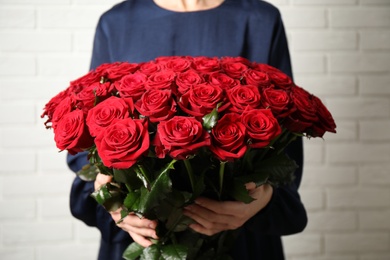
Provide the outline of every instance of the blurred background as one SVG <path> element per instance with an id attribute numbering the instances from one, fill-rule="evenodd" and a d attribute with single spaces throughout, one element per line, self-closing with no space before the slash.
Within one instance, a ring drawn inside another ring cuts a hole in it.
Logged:
<path id="1" fill-rule="evenodd" d="M 335 118 L 338 134 L 326 134 L 323 139 L 305 140 L 305 164 L 303 181 L 300 191 L 309 215 L 309 224 L 303 233 L 284 238 L 287 260 L 390 260 L 390 0 L 268 0 L 280 9 L 287 30 L 296 83 L 323 99 Z M 65 162 L 65 153 L 59 153 L 55 146 L 52 133 L 43 126 L 44 120 L 40 118 L 44 104 L 53 96 L 68 86 L 69 81 L 77 78 L 88 71 L 94 31 L 99 16 L 119 0 L 0 0 L 0 260 L 31 260 L 79 260 L 96 259 L 99 240 L 99 232 L 72 218 L 69 211 L 68 197 L 73 175 L 68 169 Z"/>

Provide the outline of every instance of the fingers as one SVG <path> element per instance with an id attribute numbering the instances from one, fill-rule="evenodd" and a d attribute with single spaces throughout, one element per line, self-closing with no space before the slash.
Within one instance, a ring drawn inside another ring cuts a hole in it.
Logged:
<path id="1" fill-rule="evenodd" d="M 125 217 L 120 223 L 117 222 L 121 220 L 121 215 L 120 210 L 110 213 L 113 219 L 121 229 L 129 233 L 133 240 L 144 247 L 150 246 L 152 243 L 148 238 L 158 239 L 155 229 L 157 225 L 157 222 L 144 218 L 140 218 L 134 214 L 130 214 Z"/>
<path id="2" fill-rule="evenodd" d="M 111 182 L 112 178 L 112 176 L 109 176 L 104 174 L 98 173 L 95 180 L 94 185 L 95 190 L 97 190 L 103 185 L 109 182 Z"/>

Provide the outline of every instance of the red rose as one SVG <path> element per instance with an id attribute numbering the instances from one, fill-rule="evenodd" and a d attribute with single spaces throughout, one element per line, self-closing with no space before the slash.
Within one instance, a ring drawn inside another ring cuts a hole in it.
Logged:
<path id="1" fill-rule="evenodd" d="M 61 101 L 70 95 L 69 91 L 67 90 L 63 90 L 65 91 L 62 91 L 52 98 L 51 98 L 49 102 L 45 105 L 44 110 L 41 116 L 41 118 L 45 117 L 46 116 L 48 117 L 47 121 L 44 123 L 46 127 L 46 128 L 50 128 L 49 123 L 52 122 L 52 119 L 57 106 Z"/>
<path id="2" fill-rule="evenodd" d="M 253 62 L 251 68 L 252 66 L 252 69 L 263 72 L 269 73 L 274 72 L 279 73 L 280 71 L 280 70 L 274 67 L 267 64 L 261 63 L 257 63 Z"/>
<path id="3" fill-rule="evenodd" d="M 195 155 L 199 148 L 204 147 L 208 147 L 210 144 L 210 136 L 203 128 L 201 123 L 193 117 L 176 116 L 167 121 L 162 121 L 157 127 L 157 132 L 153 143 L 156 147 L 155 148 L 157 157 L 164 158 L 168 153 L 172 158 L 179 159 L 186 159 L 188 155 Z"/>
<path id="4" fill-rule="evenodd" d="M 324 132 L 329 132 L 336 133 L 336 125 L 332 116 L 330 112 L 329 111 L 318 97 L 314 96 L 312 96 L 312 101 L 315 105 L 317 109 L 317 113 L 316 113 L 319 119 L 312 127 L 312 131 L 311 136 L 314 137 L 322 137 L 326 133 Z"/>
<path id="5" fill-rule="evenodd" d="M 94 92 L 95 86 L 93 85 L 90 86 L 84 89 L 79 93 L 76 95 L 77 105 L 78 108 L 81 109 L 87 114 L 90 109 L 95 106 L 96 97 Z"/>
<path id="6" fill-rule="evenodd" d="M 189 92 L 185 93 L 180 99 L 178 103 L 181 109 L 186 113 L 193 116 L 197 117 L 201 117 L 211 112 L 218 104 L 222 103 L 225 104 L 218 108 L 220 112 L 226 109 L 229 104 L 226 102 L 226 98 L 222 89 L 218 87 L 205 84 L 199 84 L 190 89 Z"/>
<path id="7" fill-rule="evenodd" d="M 270 80 L 267 73 L 261 71 L 250 69 L 249 69 L 243 73 L 243 79 L 246 84 L 251 85 L 257 86 L 260 88 L 265 88 L 270 86 L 271 85 Z"/>
<path id="8" fill-rule="evenodd" d="M 160 121 L 170 119 L 176 112 L 176 103 L 171 95 L 171 91 L 169 90 L 150 89 L 142 95 L 141 99 L 140 99 L 135 103 L 135 107 L 142 116 L 148 117 L 151 122 L 156 123 Z"/>
<path id="9" fill-rule="evenodd" d="M 242 75 L 248 68 L 248 66 L 243 63 L 239 61 L 234 61 L 227 59 L 223 59 L 225 60 L 221 60 L 221 66 L 223 71 L 229 76 L 235 79 L 240 79 Z"/>
<path id="10" fill-rule="evenodd" d="M 106 167 L 111 167 L 119 169 L 127 169 L 134 165 L 148 150 L 150 141 L 149 142 L 148 124 L 146 120 L 128 118 L 119 120 L 107 127 L 95 138 L 95 142 L 99 156 Z"/>
<path id="11" fill-rule="evenodd" d="M 222 57 L 221 59 L 221 63 L 241 63 L 247 66 L 247 67 L 251 66 L 251 62 L 247 59 L 242 57 Z"/>
<path id="12" fill-rule="evenodd" d="M 184 57 L 173 57 L 173 58 L 168 60 L 165 64 L 165 66 L 166 68 L 175 72 L 183 72 L 187 70 L 191 67 L 192 63 L 192 61 L 191 60 Z"/>
<path id="13" fill-rule="evenodd" d="M 197 72 L 202 73 L 210 73 L 216 71 L 220 69 L 220 64 L 218 58 L 206 57 L 195 57 L 193 60 L 193 67 Z"/>
<path id="14" fill-rule="evenodd" d="M 96 72 L 106 79 L 112 82 L 118 80 L 127 75 L 133 73 L 138 69 L 139 65 L 134 63 L 122 62 L 115 62 L 117 63 L 104 64 L 100 65 L 97 69 L 96 67 Z"/>
<path id="15" fill-rule="evenodd" d="M 100 103 L 90 110 L 89 110 L 86 121 L 91 135 L 95 137 L 96 136 L 107 127 L 116 121 L 120 119 L 129 118 L 132 114 L 134 109 L 132 99 L 128 98 L 129 99 L 124 99 L 113 96 Z"/>
<path id="16" fill-rule="evenodd" d="M 270 79 L 271 82 L 276 86 L 280 88 L 288 89 L 292 87 L 293 85 L 292 79 L 286 74 L 280 71 L 281 72 L 269 72 L 268 75 Z"/>
<path id="17" fill-rule="evenodd" d="M 290 94 L 291 95 L 291 99 L 296 109 L 293 113 L 288 116 L 285 122 L 286 128 L 292 132 L 304 132 L 318 120 L 316 105 L 312 102 L 310 94 L 302 88 L 295 86 L 292 90 Z"/>
<path id="18" fill-rule="evenodd" d="M 246 142 L 246 130 L 244 124 L 240 120 L 240 115 L 234 113 L 230 113 L 224 115 L 217 123 L 214 127 L 211 132 L 212 143 L 210 147 L 210 151 L 221 161 L 232 161 L 239 158 L 243 157 L 247 149 Z"/>
<path id="19" fill-rule="evenodd" d="M 245 109 L 250 108 L 254 109 L 260 107 L 260 101 L 261 97 L 258 88 L 254 86 L 250 85 L 239 85 L 226 92 L 229 100 L 232 105 L 229 109 L 229 111 L 233 112 L 242 113 Z"/>
<path id="20" fill-rule="evenodd" d="M 176 75 L 176 73 L 170 70 L 163 70 L 150 75 L 145 85 L 148 89 L 158 89 L 173 90 L 174 83 Z"/>
<path id="21" fill-rule="evenodd" d="M 163 69 L 163 66 L 154 62 L 145 62 L 140 65 L 139 68 L 138 72 L 140 72 L 146 75 L 150 75 Z"/>
<path id="22" fill-rule="evenodd" d="M 54 131 L 54 138 L 57 147 L 61 150 L 67 150 L 71 154 L 75 154 L 89 148 L 93 145 L 93 140 L 89 133 L 85 123 L 83 111 L 79 110 L 75 110 L 62 116 L 62 117 L 58 122 Z"/>
<path id="23" fill-rule="evenodd" d="M 137 73 L 132 74 L 125 76 L 116 84 L 116 88 L 118 91 L 120 96 L 123 97 L 129 97 L 133 99 L 135 101 L 139 99 L 145 91 L 146 89 L 145 85 L 147 80 L 147 76 L 145 74 L 137 72 Z"/>
<path id="24" fill-rule="evenodd" d="M 239 84 L 239 80 L 234 79 L 223 73 L 219 72 L 214 72 L 210 74 L 209 74 L 207 78 L 208 83 L 213 86 L 217 86 L 225 90 L 231 89 Z"/>
<path id="25" fill-rule="evenodd" d="M 284 118 L 296 110 L 296 109 L 291 101 L 290 96 L 285 90 L 281 89 L 269 88 L 264 88 L 261 94 L 261 99 L 262 107 L 265 108 L 269 108 L 277 118 Z"/>
<path id="26" fill-rule="evenodd" d="M 195 70 L 190 69 L 182 73 L 179 73 L 176 78 L 176 84 L 178 88 L 178 93 L 181 95 L 187 92 L 192 86 L 200 84 L 204 82 L 204 78 L 199 75 Z"/>
<path id="27" fill-rule="evenodd" d="M 73 96 L 69 96 L 67 97 L 66 97 L 59 103 L 54 112 L 52 120 L 52 125 L 53 129 L 55 129 L 57 124 L 62 117 L 67 114 L 74 110 L 75 106 L 75 100 Z"/>
<path id="28" fill-rule="evenodd" d="M 269 109 L 257 109 L 251 110 L 245 112 L 242 116 L 241 122 L 245 125 L 250 142 L 250 147 L 255 148 L 261 148 L 265 147 L 276 137 L 281 133 L 281 128 L 277 120 Z"/>
<path id="29" fill-rule="evenodd" d="M 94 71 L 90 71 L 90 72 L 83 76 L 73 81 L 72 80 L 69 87 L 69 91 L 74 93 L 76 94 L 80 92 L 85 88 L 86 88 L 95 83 L 100 82 L 101 78 L 101 75 L 98 73 Z"/>

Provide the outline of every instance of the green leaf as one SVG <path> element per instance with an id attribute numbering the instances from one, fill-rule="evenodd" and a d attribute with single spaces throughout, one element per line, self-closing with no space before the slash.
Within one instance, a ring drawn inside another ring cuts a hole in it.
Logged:
<path id="1" fill-rule="evenodd" d="M 94 191 L 91 195 L 94 199 L 108 211 L 114 211 L 116 210 L 122 205 L 123 195 L 119 186 L 118 186 L 114 183 L 108 183 L 104 185 L 100 188 L 101 189 Z"/>
<path id="2" fill-rule="evenodd" d="M 123 204 L 130 212 L 137 212 L 139 211 L 140 195 L 141 195 L 139 191 L 134 191 L 136 192 L 129 192 L 126 197 Z"/>
<path id="3" fill-rule="evenodd" d="M 143 260 L 162 260 L 161 255 L 161 253 L 159 247 L 155 244 L 152 245 L 144 249 L 143 251 L 140 259 Z"/>
<path id="4" fill-rule="evenodd" d="M 172 183 L 168 173 L 172 169 L 174 169 L 173 164 L 177 161 L 173 159 L 170 163 L 163 168 L 158 176 L 155 181 L 153 181 L 150 191 L 144 187 L 141 187 L 141 193 L 139 209 L 139 213 L 140 213 L 146 216 L 149 214 L 151 209 L 159 204 L 160 201 L 165 198 L 167 194 L 171 192 L 172 188 Z"/>
<path id="5" fill-rule="evenodd" d="M 145 188 L 146 187 L 141 187 L 141 194 L 139 208 L 139 212 L 142 214 L 148 214 L 151 209 L 159 204 L 159 200 L 160 201 L 171 191 L 172 183 L 168 175 L 169 174 L 160 174 L 153 184 L 150 191 Z"/>
<path id="6" fill-rule="evenodd" d="M 81 170 L 78 171 L 77 174 L 83 181 L 93 181 L 95 180 L 98 173 L 99 173 L 99 170 L 95 165 L 89 164 L 85 165 L 84 165 Z"/>
<path id="7" fill-rule="evenodd" d="M 135 172 L 131 168 L 129 169 L 113 169 L 114 178 L 116 182 L 125 184 L 132 190 L 138 189 L 141 187 L 142 183 Z"/>
<path id="8" fill-rule="evenodd" d="M 122 256 L 125 260 L 134 260 L 138 258 L 142 253 L 142 252 L 144 249 L 145 248 L 135 242 L 133 242 L 127 247 Z"/>
<path id="9" fill-rule="evenodd" d="M 268 181 L 274 183 L 272 184 L 278 185 L 287 184 L 293 181 L 294 177 L 294 173 L 298 166 L 295 161 L 291 159 L 285 154 L 278 154 L 260 162 L 256 163 L 255 173 L 256 175 L 265 176 L 267 173 L 269 176 Z"/>
<path id="10" fill-rule="evenodd" d="M 202 118 L 203 120 L 203 127 L 207 130 L 209 131 L 210 130 L 217 124 L 218 118 L 218 114 L 217 109 L 218 109 L 219 105 L 216 106 L 218 107 L 213 109 L 211 113 L 207 114 Z"/>
<path id="11" fill-rule="evenodd" d="M 241 181 L 242 180 L 238 180 L 234 182 L 231 188 L 230 190 L 229 188 L 229 195 L 231 196 L 238 201 L 240 201 L 248 204 L 254 200 L 249 194 L 248 190 L 246 189 L 245 182 Z"/>
<path id="12" fill-rule="evenodd" d="M 163 259 L 168 260 L 185 260 L 187 257 L 187 251 L 188 251 L 186 246 L 178 244 L 170 244 L 172 245 L 162 246 L 161 248 L 161 252 Z"/>

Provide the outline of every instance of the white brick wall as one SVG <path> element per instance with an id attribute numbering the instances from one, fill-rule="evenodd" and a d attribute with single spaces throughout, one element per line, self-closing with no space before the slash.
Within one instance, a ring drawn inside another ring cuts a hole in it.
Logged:
<path id="1" fill-rule="evenodd" d="M 390 253 L 390 0 L 268 0 L 281 10 L 287 30 L 292 56 L 296 82 L 323 99 L 334 115 L 338 126 L 338 135 L 325 135 L 325 141 L 313 139 L 305 142 L 306 164 L 301 190 L 302 198 L 309 212 L 309 225 L 302 234 L 284 237 L 287 260 L 388 260 Z M 0 260 L 27 260 L 66 259 L 84 260 L 96 258 L 98 245 L 98 232 L 73 219 L 68 211 L 68 195 L 72 176 L 65 164 L 65 154 L 56 152 L 50 132 L 43 128 L 43 120 L 39 119 L 44 104 L 48 99 L 66 86 L 70 80 L 81 75 L 88 70 L 94 28 L 100 13 L 121 0 L 0 0 L 0 226 Z"/>

